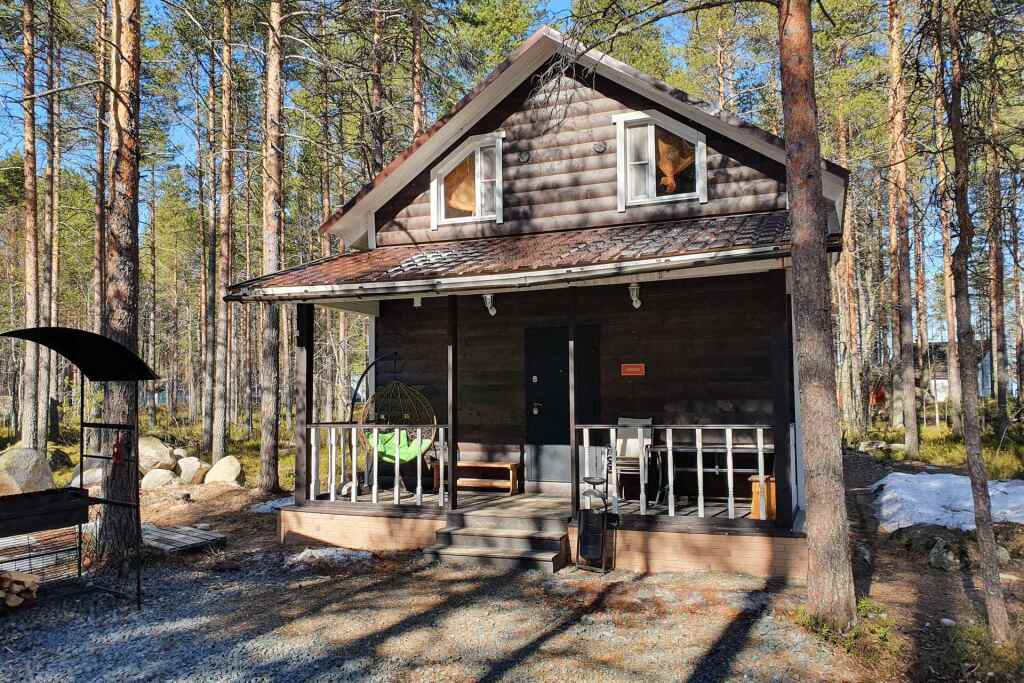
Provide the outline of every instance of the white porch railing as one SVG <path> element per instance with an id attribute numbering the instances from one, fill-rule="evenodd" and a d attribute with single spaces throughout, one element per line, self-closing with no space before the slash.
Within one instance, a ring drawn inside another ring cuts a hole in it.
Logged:
<path id="1" fill-rule="evenodd" d="M 359 502 L 360 486 L 369 486 L 370 502 L 374 504 L 381 502 L 382 492 L 378 489 L 384 448 L 392 447 L 393 482 L 391 504 L 403 505 L 400 493 L 402 434 L 406 434 L 406 442 L 421 444 L 425 434 L 435 432 L 432 442 L 427 448 L 418 448 L 416 456 L 416 472 L 415 505 L 422 506 L 424 498 L 424 458 L 428 453 L 434 455 L 439 472 L 439 486 L 436 495 L 436 505 L 442 509 L 445 504 L 446 487 L 445 470 L 448 458 L 447 425 L 373 425 L 342 422 L 323 422 L 307 425 L 310 448 L 310 463 L 308 471 L 308 497 L 310 501 L 321 500 Z M 391 434 L 391 444 L 382 445 L 381 441 L 386 434 Z M 321 468 L 326 461 L 326 477 L 322 477 Z M 347 483 L 350 491 L 342 495 Z"/>
<path id="2" fill-rule="evenodd" d="M 774 430 L 771 426 L 754 424 L 700 425 L 590 425 L 575 425 L 582 456 L 581 479 L 594 475 L 607 477 L 609 481 L 609 503 L 616 514 L 620 512 L 619 471 L 624 460 L 631 465 L 635 459 L 640 488 L 639 509 L 641 515 L 648 515 L 647 485 L 650 457 L 655 453 L 665 455 L 667 476 L 667 514 L 676 517 L 675 472 L 695 472 L 697 489 L 697 517 L 705 517 L 705 476 L 726 476 L 728 519 L 736 519 L 736 499 L 734 489 L 734 474 L 756 474 L 761 493 L 759 497 L 759 519 L 767 519 L 767 485 L 765 471 L 765 455 L 774 453 L 774 445 L 766 443 L 765 434 Z M 736 455 L 756 455 L 756 467 L 737 467 L 734 460 Z M 694 466 L 675 467 L 676 457 L 693 457 Z M 706 465 L 705 455 L 723 455 L 725 461 L 723 469 L 717 457 L 711 466 Z M 634 450 L 635 456 L 625 456 L 621 451 Z M 588 497 L 583 503 L 583 507 L 590 507 L 592 501 Z"/>

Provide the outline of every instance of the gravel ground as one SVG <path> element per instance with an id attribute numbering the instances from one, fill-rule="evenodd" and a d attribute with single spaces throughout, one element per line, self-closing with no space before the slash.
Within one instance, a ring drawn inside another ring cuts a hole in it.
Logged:
<path id="1" fill-rule="evenodd" d="M 199 681 L 306 680 L 646 680 L 838 681 L 858 679 L 849 661 L 826 648 L 782 616 L 802 598 L 794 589 L 766 592 L 762 581 L 734 575 L 668 574 L 646 577 L 617 572 L 603 577 L 565 571 L 555 576 L 430 564 L 417 554 L 384 557 L 329 575 L 313 569 L 285 570 L 284 559 L 301 548 L 247 547 L 232 543 L 224 553 L 148 562 L 144 578 L 146 602 L 141 611 L 101 595 L 46 602 L 0 621 L 0 681 L 179 680 Z"/>

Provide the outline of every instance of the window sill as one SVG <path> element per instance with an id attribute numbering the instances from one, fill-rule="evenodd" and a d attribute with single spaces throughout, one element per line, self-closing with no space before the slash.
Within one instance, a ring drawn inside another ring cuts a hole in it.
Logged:
<path id="1" fill-rule="evenodd" d="M 701 198 L 698 192 L 691 193 L 658 197 L 650 199 L 630 200 L 626 201 L 626 207 L 643 206 L 657 204 L 671 203 L 683 201 L 700 200 Z"/>
<path id="2" fill-rule="evenodd" d="M 487 215 L 485 216 L 473 216 L 449 219 L 438 220 L 436 225 L 438 228 L 444 226 L 483 222 L 497 222 L 497 218 L 496 215 Z"/>

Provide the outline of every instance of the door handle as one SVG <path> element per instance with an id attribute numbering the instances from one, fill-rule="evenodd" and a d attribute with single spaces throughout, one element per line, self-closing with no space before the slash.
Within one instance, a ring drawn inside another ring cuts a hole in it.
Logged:
<path id="1" fill-rule="evenodd" d="M 542 403 L 538 402 L 531 402 L 531 411 L 533 415 L 539 415 L 542 407 Z"/>

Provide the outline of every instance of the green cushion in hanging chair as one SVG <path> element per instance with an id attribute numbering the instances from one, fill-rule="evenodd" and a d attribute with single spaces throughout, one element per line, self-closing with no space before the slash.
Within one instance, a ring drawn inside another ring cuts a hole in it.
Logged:
<path id="1" fill-rule="evenodd" d="M 414 461 L 418 455 L 426 453 L 431 444 L 431 440 L 426 438 L 410 439 L 407 430 L 400 430 L 398 440 L 399 462 L 403 463 Z M 382 431 L 379 435 L 379 457 L 381 461 L 388 463 L 394 463 L 395 445 L 395 431 Z"/>

